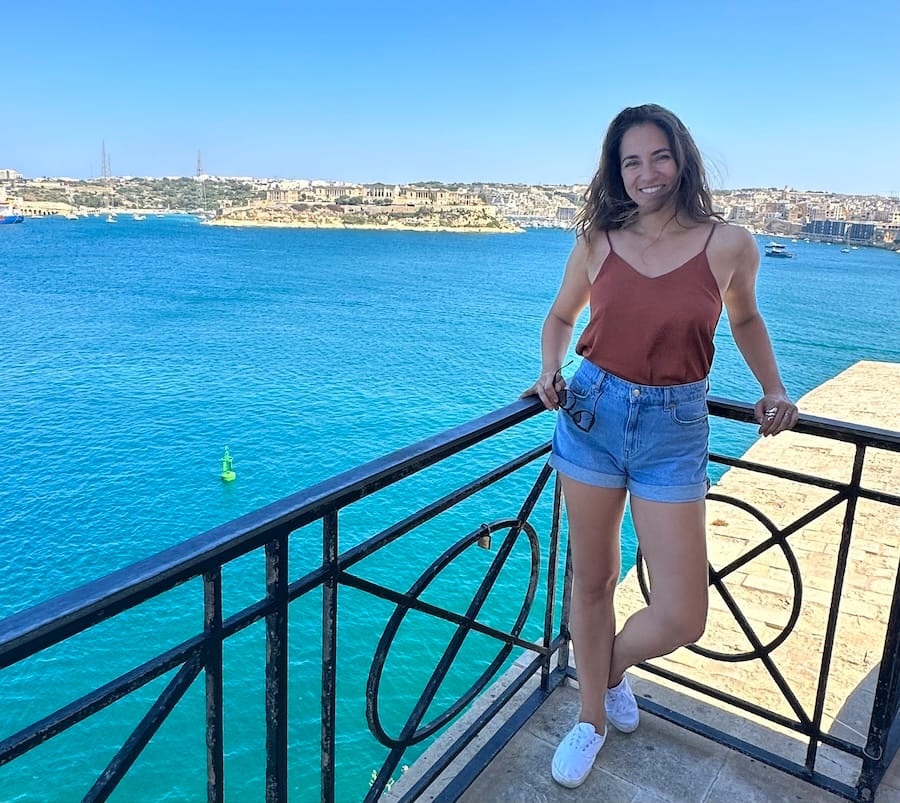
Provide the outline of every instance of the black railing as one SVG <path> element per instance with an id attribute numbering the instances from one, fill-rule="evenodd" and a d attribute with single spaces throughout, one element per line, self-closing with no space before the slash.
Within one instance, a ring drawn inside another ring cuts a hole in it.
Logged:
<path id="1" fill-rule="evenodd" d="M 551 526 L 548 583 L 542 594 L 547 606 L 541 639 L 524 639 L 521 634 L 536 597 L 541 562 L 539 534 L 529 518 L 552 473 L 542 460 L 550 445 L 542 442 L 450 492 L 343 552 L 338 549 L 340 514 L 347 507 L 530 419 L 541 410 L 536 404 L 523 401 L 342 474 L 0 622 L 0 671 L 22 662 L 197 578 L 203 580 L 203 630 L 13 734 L 0 733 L 0 766 L 10 762 L 176 669 L 176 674 L 83 797 L 87 800 L 106 800 L 202 671 L 205 676 L 207 776 L 207 796 L 210 801 L 224 800 L 225 752 L 223 742 L 223 644 L 262 619 L 265 623 L 265 698 L 266 742 L 265 793 L 268 801 L 288 801 L 289 624 L 291 604 L 318 591 L 322 593 L 321 676 L 303 681 L 321 683 L 321 800 L 336 800 L 336 683 L 340 661 L 337 639 L 341 589 L 354 588 L 397 605 L 376 650 L 367 687 L 367 718 L 373 734 L 389 751 L 367 794 L 376 800 L 387 786 L 406 749 L 438 731 L 480 693 L 505 663 L 514 647 L 533 651 L 537 658 L 533 671 L 542 671 L 544 696 L 551 692 L 550 656 L 560 643 L 552 634 L 558 536 L 559 500 L 556 496 Z M 440 556 L 405 594 L 352 572 L 355 566 L 432 519 L 533 464 L 538 477 L 513 514 L 477 527 Z M 390 737 L 381 723 L 378 706 L 381 669 L 403 615 L 411 609 L 450 623 L 457 629 L 400 734 Z M 464 614 L 419 599 L 424 589 L 453 559 L 477 544 L 485 545 L 493 538 L 499 542 L 491 565 Z M 527 590 L 513 626 L 507 631 L 481 623 L 477 616 L 515 543 L 524 536 L 531 553 Z M 498 652 L 468 691 L 432 722 L 421 724 L 468 633 L 481 633 L 499 643 Z M 226 618 L 223 611 L 223 569 L 259 548 L 265 551 L 265 589 L 262 597 Z M 321 522 L 321 563 L 296 580 L 290 576 L 288 561 L 291 536 L 314 522 Z M 59 668 L 60 678 L 77 668 Z"/>
<path id="2" fill-rule="evenodd" d="M 706 498 L 738 507 L 757 519 L 769 536 L 722 567 L 709 567 L 710 586 L 716 590 L 753 648 L 745 652 L 727 653 L 691 645 L 690 650 L 711 659 L 730 662 L 759 661 L 782 694 L 793 716 L 785 716 L 755 703 L 649 663 L 641 665 L 645 670 L 752 714 L 805 738 L 805 760 L 801 763 L 666 708 L 650 700 L 641 700 L 644 709 L 849 799 L 870 802 L 900 742 L 900 565 L 893 570 L 894 591 L 883 643 L 871 645 L 881 651 L 872 710 L 862 746 L 823 730 L 827 685 L 836 650 L 836 635 L 859 501 L 866 500 L 900 508 L 900 494 L 863 487 L 863 471 L 870 449 L 900 454 L 900 433 L 805 415 L 794 430 L 799 433 L 852 444 L 854 452 L 849 481 L 843 482 L 713 453 L 710 461 L 829 491 L 831 495 L 784 526 L 777 527 L 765 514 L 745 501 L 713 491 Z M 815 699 L 811 711 L 801 703 L 796 690 L 773 659 L 772 652 L 789 638 L 799 617 L 804 581 L 791 547 L 791 537 L 843 504 L 842 530 L 838 542 L 828 615 L 820 655 L 810 655 L 810 668 L 816 671 Z M 723 581 L 730 574 L 773 547 L 781 550 L 791 573 L 793 592 L 792 610 L 780 634 L 764 645 Z M 817 755 L 822 744 L 862 763 L 855 786 L 817 769 Z M 719 399 L 710 399 L 710 412 L 739 421 L 753 422 L 751 407 Z M 649 598 L 646 578 L 641 570 L 638 577 L 645 600 Z"/>
<path id="3" fill-rule="evenodd" d="M 514 649 L 534 656 L 405 793 L 404 800 L 415 800 L 501 710 L 505 723 L 441 794 L 443 800 L 455 799 L 526 720 L 574 670 L 568 662 L 568 606 L 572 571 L 560 561 L 560 492 L 544 459 L 550 445 L 533 431 L 524 436 L 535 442 L 475 478 L 469 465 L 464 483 L 343 551 L 338 546 L 345 509 L 489 439 L 499 439 L 542 411 L 537 401 L 520 401 L 489 415 L 335 477 L 0 622 L 0 671 L 26 661 L 197 578 L 203 585 L 202 628 L 170 648 L 13 733 L 0 733 L 0 766 L 16 762 L 27 753 L 166 675 L 173 676 L 106 767 L 94 771 L 97 780 L 82 793 L 85 800 L 107 800 L 200 674 L 205 677 L 205 731 L 208 801 L 225 800 L 225 782 L 223 644 L 263 619 L 265 634 L 265 792 L 267 801 L 291 800 L 289 780 L 290 645 L 291 605 L 321 592 L 321 675 L 303 680 L 321 688 L 320 796 L 323 801 L 349 798 L 337 782 L 337 680 L 341 659 L 337 627 L 350 603 L 343 599 L 351 589 L 393 605 L 369 667 L 365 720 L 386 754 L 365 798 L 374 801 L 382 795 L 405 756 L 457 718 L 509 662 Z M 761 644 L 735 603 L 732 612 L 753 645 L 752 654 L 714 658 L 762 661 L 796 713 L 793 719 L 650 665 L 646 668 L 803 735 L 808 741 L 807 760 L 799 765 L 648 701 L 641 701 L 644 708 L 854 800 L 870 798 L 897 748 L 900 695 L 900 594 L 895 590 L 866 746 L 861 747 L 822 731 L 825 683 L 833 653 L 837 612 L 857 501 L 862 498 L 898 506 L 900 497 L 860 486 L 866 449 L 900 450 L 900 435 L 804 416 L 797 431 L 856 444 L 853 478 L 847 484 L 714 454 L 712 460 L 826 488 L 834 496 L 789 526 L 780 528 L 761 518 L 771 535 L 769 547 L 788 548 L 790 535 L 815 517 L 847 501 L 832 607 L 825 638 L 814 710 L 807 713 L 769 657 L 777 643 Z M 363 576 L 355 567 L 433 520 L 511 477 L 523 478 L 511 510 L 487 523 L 479 523 L 437 556 L 405 592 Z M 397 632 L 411 611 L 448 624 L 453 630 L 407 719 L 393 736 L 382 719 L 379 703 L 384 669 Z M 462 612 L 426 599 L 430 584 L 478 545 L 490 548 L 493 556 Z M 223 604 L 223 569 L 260 548 L 265 552 L 265 587 L 254 601 L 226 617 Z M 484 606 L 518 543 L 527 545 L 527 566 L 520 579 L 522 598 L 508 629 L 490 625 Z M 458 658 L 470 634 L 479 634 L 497 645 L 496 654 L 485 658 L 474 681 L 436 716 L 431 713 L 445 679 L 459 674 Z M 815 771 L 816 750 L 823 743 L 863 761 L 856 788 Z M 321 562 L 294 580 L 290 575 L 291 543 L 301 529 L 321 521 Z M 751 407 L 713 398 L 710 413 L 739 421 L 752 421 Z M 503 707 L 537 675 L 537 688 L 511 713 Z M 727 595 L 722 579 L 740 563 L 710 570 L 710 582 Z"/>

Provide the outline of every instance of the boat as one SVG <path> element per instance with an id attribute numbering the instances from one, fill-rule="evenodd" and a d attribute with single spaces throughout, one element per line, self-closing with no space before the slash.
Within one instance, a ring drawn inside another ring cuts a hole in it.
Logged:
<path id="1" fill-rule="evenodd" d="M 850 253 L 850 249 L 848 248 L 842 248 L 841 251 L 841 253 Z"/>
<path id="2" fill-rule="evenodd" d="M 9 224 L 22 223 L 25 217 L 9 203 L 0 203 L 0 224 Z"/>
<path id="3" fill-rule="evenodd" d="M 145 215 L 139 213 L 135 213 L 132 218 L 136 221 L 142 221 L 146 219 Z"/>
<path id="4" fill-rule="evenodd" d="M 783 243 L 775 242 L 774 241 L 765 246 L 765 256 L 777 258 L 791 258 L 795 255 L 787 249 Z"/>

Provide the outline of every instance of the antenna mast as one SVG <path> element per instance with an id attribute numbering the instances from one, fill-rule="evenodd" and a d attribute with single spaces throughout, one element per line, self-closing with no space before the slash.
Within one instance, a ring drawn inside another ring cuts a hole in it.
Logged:
<path id="1" fill-rule="evenodd" d="M 105 140 L 101 141 L 101 170 L 102 180 L 106 187 L 107 204 L 107 208 L 111 208 L 111 176 L 109 155 L 105 147 Z"/>
<path id="2" fill-rule="evenodd" d="M 198 149 L 197 160 L 197 170 L 196 174 L 199 187 L 199 198 L 201 208 L 205 202 L 205 193 L 203 175 L 204 176 L 201 153 Z"/>

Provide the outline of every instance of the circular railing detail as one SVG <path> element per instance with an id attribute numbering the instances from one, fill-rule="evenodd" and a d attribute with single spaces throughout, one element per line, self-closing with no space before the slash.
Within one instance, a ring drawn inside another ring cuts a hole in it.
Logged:
<path id="1" fill-rule="evenodd" d="M 449 644 L 443 676 L 430 679 L 415 705 L 400 736 L 394 737 L 387 734 L 382 724 L 378 709 L 379 690 L 386 660 L 397 632 L 411 606 L 400 602 L 391 616 L 375 650 L 367 682 L 366 701 L 366 715 L 370 730 L 380 743 L 391 748 L 406 747 L 428 738 L 452 719 L 483 691 L 512 650 L 511 644 L 503 644 L 497 655 L 467 691 L 441 713 L 425 725 L 420 725 L 415 715 L 423 716 L 456 658 L 466 637 L 472 628 L 466 624 L 457 624 L 457 634 L 463 633 L 456 644 L 456 634 Z M 480 540 L 501 529 L 510 528 L 500 549 L 507 551 L 499 565 L 495 560 L 473 595 L 473 602 L 480 593 L 484 602 L 512 551 L 515 541 L 524 533 L 528 540 L 531 554 L 531 568 L 529 580 L 517 617 L 509 633 L 514 639 L 519 637 L 532 607 L 540 570 L 540 547 L 536 530 L 527 522 L 514 519 L 503 519 L 481 526 L 458 541 L 434 561 L 411 586 L 406 595 L 416 601 L 425 590 L 452 562 Z M 409 734 L 405 733 L 415 720 L 415 726 Z"/>
<path id="2" fill-rule="evenodd" d="M 777 526 L 757 508 L 737 498 L 717 493 L 709 493 L 706 498 L 710 501 L 715 501 L 734 506 L 754 517 L 769 533 L 771 542 L 763 552 L 776 547 L 780 549 L 791 573 L 793 596 L 790 615 L 779 633 L 767 643 L 762 643 L 745 616 L 744 623 L 739 623 L 743 631 L 749 630 L 760 643 L 762 648 L 739 652 L 723 652 L 694 644 L 686 646 L 689 650 L 705 657 L 725 662 L 738 662 L 754 660 L 770 654 L 787 639 L 793 630 L 799 618 L 802 601 L 802 578 L 798 562 L 790 545 Z M 645 601 L 649 603 L 651 591 L 640 549 L 637 550 L 636 573 L 640 589 Z M 709 573 L 710 585 L 714 587 L 732 572 L 744 564 L 740 563 L 725 574 L 718 572 L 710 565 Z M 734 605 L 740 610 L 739 606 L 735 600 Z"/>

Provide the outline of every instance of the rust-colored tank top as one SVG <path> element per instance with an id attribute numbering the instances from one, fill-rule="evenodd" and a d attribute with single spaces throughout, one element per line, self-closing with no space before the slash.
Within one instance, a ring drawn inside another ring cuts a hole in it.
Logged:
<path id="1" fill-rule="evenodd" d="M 641 274 L 615 252 L 608 234 L 610 250 L 590 290 L 590 318 L 576 346 L 576 353 L 598 366 L 619 377 L 638 384 L 655 385 L 685 384 L 701 380 L 709 374 L 714 354 L 714 334 L 722 309 L 722 301 L 717 283 L 710 269 L 706 251 L 715 229 L 713 225 L 702 251 L 672 271 L 654 278 Z"/>

